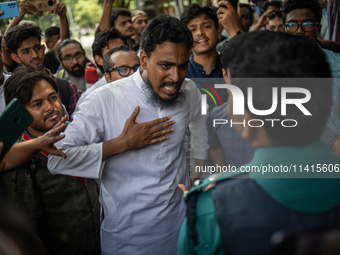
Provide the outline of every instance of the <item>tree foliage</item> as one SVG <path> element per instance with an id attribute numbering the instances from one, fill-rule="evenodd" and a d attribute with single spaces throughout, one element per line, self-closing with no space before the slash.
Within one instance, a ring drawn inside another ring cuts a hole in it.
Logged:
<path id="1" fill-rule="evenodd" d="M 91 27 L 91 28 L 95 27 L 95 24 L 99 22 L 103 11 L 103 7 L 94 1 L 92 0 L 78 0 L 78 2 L 76 6 L 72 9 L 73 17 L 74 20 L 78 26 L 83 27 Z"/>

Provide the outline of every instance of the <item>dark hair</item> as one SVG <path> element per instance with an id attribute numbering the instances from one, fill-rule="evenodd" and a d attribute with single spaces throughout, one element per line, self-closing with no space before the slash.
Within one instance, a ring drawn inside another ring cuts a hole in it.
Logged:
<path id="1" fill-rule="evenodd" d="M 191 32 L 185 24 L 176 18 L 168 15 L 160 15 L 149 22 L 145 27 L 142 32 L 141 39 L 141 49 L 145 51 L 148 57 L 150 57 L 151 53 L 155 50 L 156 46 L 161 44 L 166 41 L 178 44 L 180 43 L 184 44 L 189 51 L 193 45 L 193 38 Z"/>
<path id="2" fill-rule="evenodd" d="M 85 54 L 85 51 L 82 46 L 78 41 L 71 39 L 66 39 L 62 41 L 58 46 L 58 58 L 61 59 L 61 49 L 65 46 L 69 44 L 74 44 L 74 43 L 79 45 L 84 54 Z"/>
<path id="3" fill-rule="evenodd" d="M 114 28 L 109 28 L 111 29 L 104 30 L 97 34 L 92 45 L 93 56 L 94 60 L 96 55 L 97 55 L 103 58 L 102 50 L 107 46 L 108 46 L 108 41 L 115 39 L 121 39 L 125 45 L 127 44 L 126 40 L 124 36 L 122 36 L 120 32 Z M 99 68 L 102 73 L 104 73 L 103 67 L 97 63 L 96 64 L 98 68 Z"/>
<path id="4" fill-rule="evenodd" d="M 32 92 L 34 87 L 39 81 L 44 80 L 50 84 L 58 94 L 58 87 L 54 80 L 43 72 L 41 71 L 37 71 L 31 68 L 27 68 L 19 67 L 13 73 L 6 81 L 4 85 L 5 95 L 5 101 L 7 106 L 15 97 L 24 105 L 31 101 L 32 96 Z"/>
<path id="5" fill-rule="evenodd" d="M 30 23 L 23 23 L 25 24 L 20 24 L 15 26 L 6 33 L 5 37 L 6 45 L 12 52 L 17 53 L 18 48 L 22 45 L 23 41 L 31 37 L 34 37 L 38 39 L 40 44 L 41 40 L 41 37 L 42 33 L 41 29 L 37 26 Z"/>
<path id="6" fill-rule="evenodd" d="M 185 10 L 181 16 L 180 20 L 183 22 L 187 25 L 190 21 L 198 16 L 202 15 L 202 14 L 209 18 L 214 22 L 216 28 L 217 27 L 219 26 L 218 19 L 217 15 L 215 10 L 214 10 L 209 6 L 202 6 L 202 7 L 197 4 L 194 3 L 194 4 L 189 5 Z"/>
<path id="7" fill-rule="evenodd" d="M 50 41 L 52 38 L 52 36 L 57 35 L 61 34 L 60 33 L 60 28 L 56 26 L 52 26 L 54 27 L 50 27 L 46 29 L 44 34 L 45 40 L 46 41 Z"/>
<path id="8" fill-rule="evenodd" d="M 110 49 L 107 52 L 104 57 L 104 71 L 105 73 L 109 73 L 109 70 L 113 67 L 115 63 L 112 62 L 111 56 L 115 53 L 120 51 L 127 52 L 131 52 L 135 54 L 137 56 L 133 50 L 128 46 L 127 45 L 124 45 L 116 47 Z"/>
<path id="9" fill-rule="evenodd" d="M 283 19 L 282 10 L 279 8 L 276 9 L 268 13 L 268 18 L 269 20 L 273 20 L 276 16 L 277 17 L 281 19 Z"/>
<path id="10" fill-rule="evenodd" d="M 128 9 L 122 8 L 114 8 L 111 13 L 111 27 L 115 27 L 114 24 L 115 22 L 118 18 L 118 16 L 129 16 L 131 19 L 131 13 Z"/>
<path id="11" fill-rule="evenodd" d="M 242 3 L 240 3 L 240 8 L 247 8 L 249 10 L 250 16 L 250 26 L 252 25 L 254 18 L 254 10 L 251 5 Z"/>
<path id="12" fill-rule="evenodd" d="M 264 127 L 269 137 L 274 145 L 285 146 L 305 146 L 317 140 L 320 136 L 326 124 L 332 102 L 332 84 L 331 79 L 323 79 L 321 85 L 316 78 L 326 78 L 331 77 L 331 73 L 329 65 L 323 52 L 317 44 L 305 38 L 285 33 L 280 33 L 268 31 L 263 31 L 237 36 L 223 45 L 221 52 L 222 63 L 225 70 L 229 69 L 233 85 L 237 86 L 242 90 L 244 95 L 247 95 L 247 87 L 254 87 L 253 105 L 257 109 L 269 109 L 272 104 L 272 88 L 277 86 L 279 94 L 282 87 L 294 87 L 293 80 L 281 79 L 276 78 L 311 78 L 309 84 L 305 84 L 299 79 L 300 83 L 295 86 L 307 89 L 312 95 L 310 100 L 304 105 L 313 116 L 305 116 L 296 106 L 288 106 L 288 110 L 285 119 L 295 119 L 299 124 L 293 128 L 284 128 L 279 124 L 272 128 L 271 123 L 264 121 Z M 276 111 L 272 114 L 266 117 L 266 119 L 281 119 L 281 107 L 279 103 Z M 275 78 L 275 81 L 271 83 L 266 79 L 253 79 L 255 78 Z M 300 97 L 302 96 L 294 93 L 288 97 L 296 96 Z M 251 113 L 257 119 L 263 118 L 263 116 L 257 116 Z M 244 108 L 250 112 L 246 103 Z"/>
<path id="13" fill-rule="evenodd" d="M 320 23 L 322 18 L 322 8 L 318 0 L 287 0 L 284 4 L 282 8 L 283 18 L 283 22 L 285 25 L 287 15 L 292 11 L 296 9 L 311 9 L 313 12 L 315 16 L 317 22 Z"/>
<path id="14" fill-rule="evenodd" d="M 269 6 L 274 6 L 278 8 L 281 8 L 282 6 L 282 1 L 277 1 L 267 0 L 267 1 L 263 3 L 261 10 L 262 13 L 266 12 Z"/>

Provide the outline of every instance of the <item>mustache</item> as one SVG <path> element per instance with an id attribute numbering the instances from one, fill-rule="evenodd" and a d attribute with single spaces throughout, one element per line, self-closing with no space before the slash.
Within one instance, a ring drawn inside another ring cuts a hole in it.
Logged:
<path id="1" fill-rule="evenodd" d="M 180 82 L 175 82 L 165 81 L 161 83 L 161 87 L 168 86 L 174 86 L 179 87 L 183 84 Z"/>
<path id="2" fill-rule="evenodd" d="M 77 64 L 73 66 L 72 69 L 73 70 L 78 67 L 81 68 L 82 68 L 82 66 L 78 64 Z"/>
<path id="3" fill-rule="evenodd" d="M 30 62 L 32 62 L 36 60 L 42 60 L 42 59 L 38 57 L 34 59 Z"/>
<path id="4" fill-rule="evenodd" d="M 56 112 L 59 116 L 60 115 L 60 111 L 50 111 L 52 112 L 48 112 L 43 118 L 45 122 L 49 116 L 50 117 L 52 115 L 56 114 Z"/>

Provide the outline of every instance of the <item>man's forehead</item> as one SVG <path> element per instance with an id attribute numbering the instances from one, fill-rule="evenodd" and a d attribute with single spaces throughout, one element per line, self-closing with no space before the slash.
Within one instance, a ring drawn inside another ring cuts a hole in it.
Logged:
<path id="1" fill-rule="evenodd" d="M 187 24 L 187 26 L 191 26 L 200 25 L 204 23 L 214 23 L 213 21 L 208 15 L 204 14 L 199 14 L 201 15 L 196 16 L 190 20 Z"/>
<path id="2" fill-rule="evenodd" d="M 77 43 L 71 43 L 69 44 L 68 44 L 61 48 L 61 54 L 62 54 L 66 55 L 76 51 L 82 51 L 82 50 L 79 44 Z"/>
<path id="3" fill-rule="evenodd" d="M 141 20 L 148 20 L 148 17 L 147 17 L 143 15 L 139 15 L 135 20 L 134 23 Z"/>
<path id="4" fill-rule="evenodd" d="M 287 14 L 286 21 L 286 22 L 295 21 L 313 20 L 316 21 L 316 18 L 314 13 L 311 9 L 305 8 L 301 9 L 297 9 L 293 10 Z"/>
<path id="5" fill-rule="evenodd" d="M 130 20 L 131 22 L 131 17 L 126 15 L 119 15 L 116 20 L 115 22 L 120 23 L 120 22 L 124 22 L 125 20 L 125 22 Z"/>
<path id="6" fill-rule="evenodd" d="M 158 45 L 157 45 L 153 52 L 151 52 L 150 56 L 150 60 L 151 58 L 155 58 L 157 62 L 162 61 L 180 64 L 182 64 L 188 61 L 189 59 L 189 54 L 190 50 L 186 48 L 186 46 L 182 43 L 177 43 L 166 41 L 162 43 Z"/>
<path id="7" fill-rule="evenodd" d="M 26 39 L 21 43 L 21 44 L 18 49 L 26 48 L 30 46 L 31 46 L 32 43 L 34 46 L 36 45 L 40 45 L 40 42 L 38 38 L 34 37 L 30 37 Z"/>
<path id="8" fill-rule="evenodd" d="M 139 63 L 139 59 L 137 55 L 134 52 L 130 51 L 120 51 L 113 53 L 111 56 L 111 61 L 117 65 L 128 65 L 130 64 L 126 62 L 132 61 L 136 61 L 138 63 Z"/>
<path id="9" fill-rule="evenodd" d="M 46 94 L 49 95 L 58 93 L 56 91 L 50 83 L 43 79 L 41 80 L 39 80 L 34 86 L 32 90 L 32 96 L 30 102 L 34 101 L 39 100 L 46 96 Z"/>

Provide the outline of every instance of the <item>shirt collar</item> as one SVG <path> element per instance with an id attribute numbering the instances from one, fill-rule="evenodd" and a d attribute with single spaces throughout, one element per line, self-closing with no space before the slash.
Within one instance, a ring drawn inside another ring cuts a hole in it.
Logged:
<path id="1" fill-rule="evenodd" d="M 200 71 L 200 72 L 203 71 L 203 66 L 196 62 L 195 63 L 194 56 L 193 54 L 192 54 L 189 59 L 190 64 L 196 69 Z M 220 66 L 222 66 L 220 55 L 216 52 L 217 56 L 215 64 L 210 74 L 213 73 L 214 70 Z"/>

